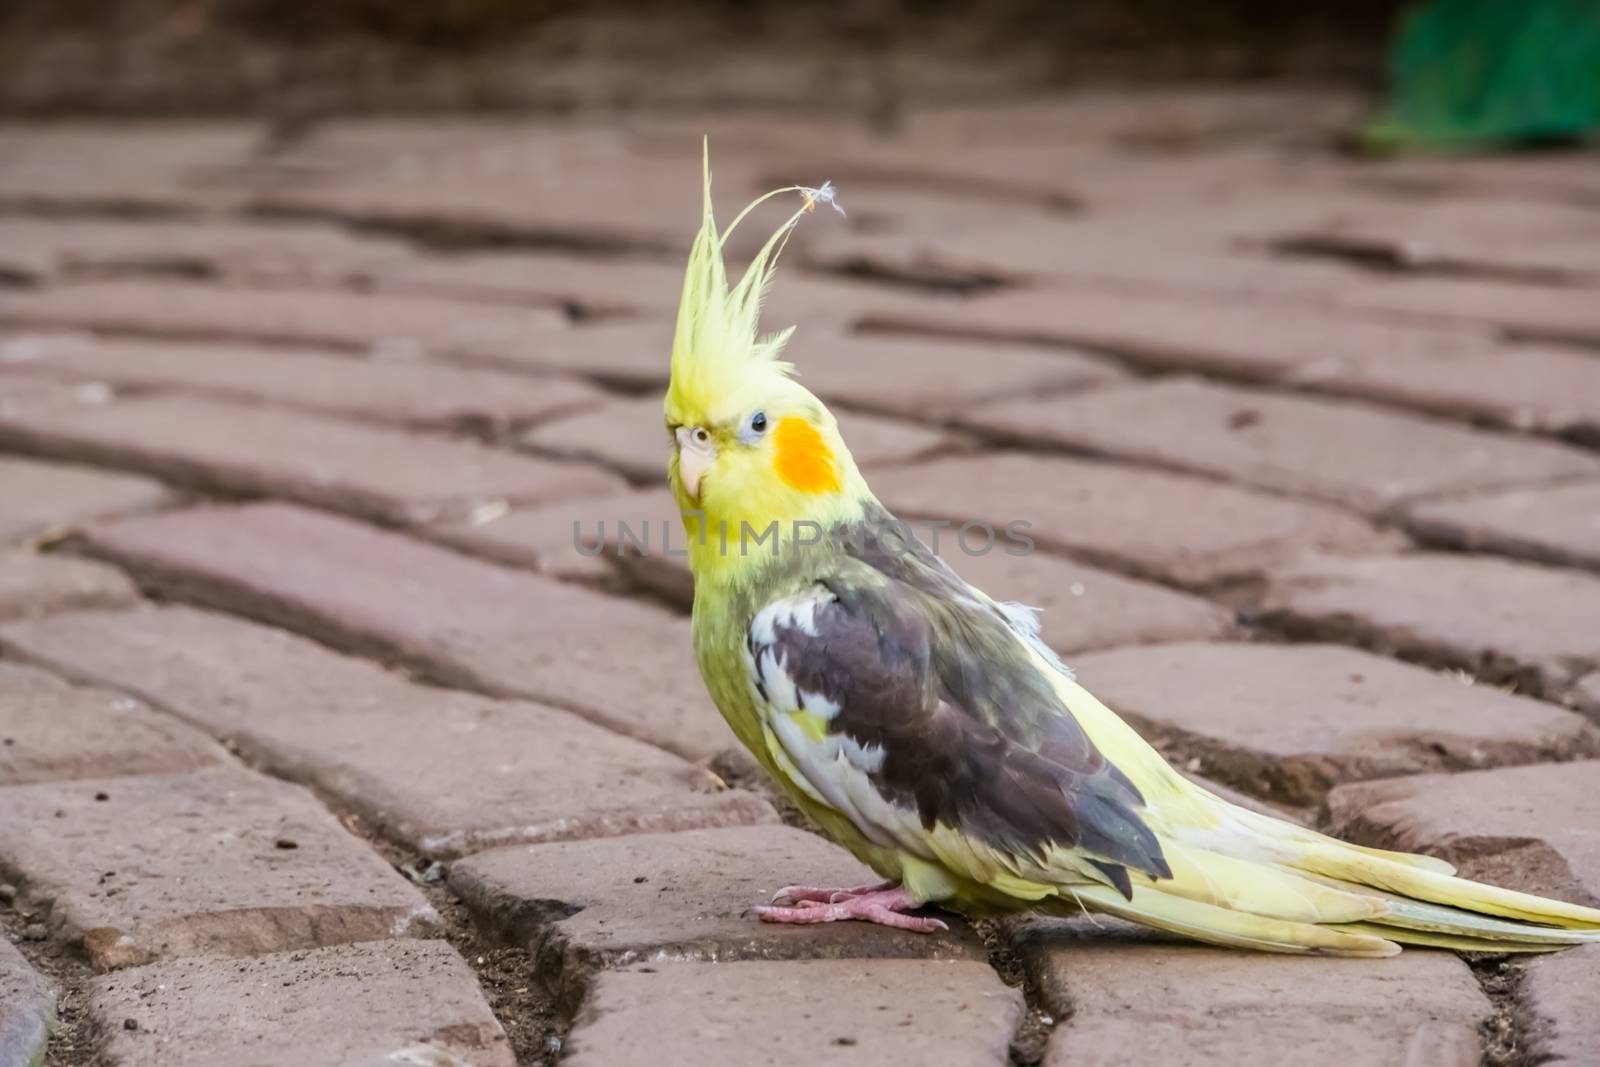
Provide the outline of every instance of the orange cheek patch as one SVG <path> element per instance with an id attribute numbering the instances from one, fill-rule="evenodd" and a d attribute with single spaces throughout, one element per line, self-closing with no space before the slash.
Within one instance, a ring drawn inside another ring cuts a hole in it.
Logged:
<path id="1" fill-rule="evenodd" d="M 809 493 L 818 493 L 839 490 L 840 482 L 835 467 L 833 454 L 820 434 L 811 424 L 802 418 L 790 416 L 780 420 L 774 431 L 775 469 L 781 479 L 792 488 Z"/>

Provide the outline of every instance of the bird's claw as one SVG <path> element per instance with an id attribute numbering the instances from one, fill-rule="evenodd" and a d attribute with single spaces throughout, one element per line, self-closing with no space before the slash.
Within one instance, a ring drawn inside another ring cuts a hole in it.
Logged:
<path id="1" fill-rule="evenodd" d="M 790 885 L 779 889 L 773 894 L 770 903 L 775 905 L 784 901 L 797 905 L 815 902 L 826 903 L 838 903 L 857 897 L 897 888 L 897 882 L 884 882 L 875 884 L 844 888 L 830 888 L 800 885 Z"/>
<path id="2" fill-rule="evenodd" d="M 948 929 L 947 923 L 936 918 L 903 914 L 917 905 L 897 886 L 887 889 L 880 887 L 861 887 L 855 890 L 822 890 L 809 887 L 788 887 L 778 895 L 796 901 L 792 906 L 760 906 L 753 909 L 758 918 L 766 922 L 809 924 L 848 920 L 859 920 L 920 933 L 931 933 Z M 790 896 L 789 890 L 801 891 L 800 897 Z M 827 893 L 829 898 L 843 896 L 838 900 L 822 898 L 821 893 Z"/>

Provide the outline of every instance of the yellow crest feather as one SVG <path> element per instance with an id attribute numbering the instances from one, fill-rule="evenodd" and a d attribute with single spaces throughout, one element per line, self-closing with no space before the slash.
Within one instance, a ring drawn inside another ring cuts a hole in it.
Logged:
<path id="1" fill-rule="evenodd" d="M 708 142 L 703 149 L 703 219 L 689 256 L 672 349 L 668 406 L 682 412 L 705 413 L 755 371 L 786 376 L 793 368 L 778 358 L 794 327 L 766 337 L 759 336 L 759 312 L 785 242 L 801 216 L 814 208 L 816 191 L 795 185 L 768 192 L 745 207 L 728 227 L 719 233 L 713 214 Z M 729 286 L 724 257 L 726 239 L 749 212 L 772 197 L 795 191 L 806 196 L 806 203 L 772 233 L 736 284 Z"/>

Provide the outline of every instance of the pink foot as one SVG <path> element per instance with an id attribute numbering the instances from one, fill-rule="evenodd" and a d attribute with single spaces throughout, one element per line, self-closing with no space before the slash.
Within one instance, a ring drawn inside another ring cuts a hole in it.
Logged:
<path id="1" fill-rule="evenodd" d="M 922 933 L 931 933 L 949 928 L 940 919 L 907 915 L 902 912 L 917 906 L 899 887 L 885 889 L 878 887 L 860 887 L 854 890 L 811 890 L 812 893 L 853 894 L 835 902 L 813 897 L 802 897 L 799 905 L 794 907 L 760 906 L 753 910 L 760 920 L 770 922 L 810 924 L 847 920 L 861 920 Z"/>
<path id="2" fill-rule="evenodd" d="M 783 901 L 797 904 L 804 902 L 838 903 L 852 898 L 897 888 L 899 884 L 890 880 L 882 883 L 845 888 L 831 888 L 796 885 L 785 886 L 776 892 L 770 900 L 773 905 Z"/>

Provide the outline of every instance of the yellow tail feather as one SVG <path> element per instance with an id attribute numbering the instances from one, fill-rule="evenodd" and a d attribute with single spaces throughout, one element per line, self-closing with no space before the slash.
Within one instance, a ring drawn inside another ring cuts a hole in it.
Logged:
<path id="1" fill-rule="evenodd" d="M 1420 931 L 1368 923 L 1342 924 L 1336 928 L 1349 932 L 1379 936 L 1408 945 L 1466 952 L 1495 953 L 1547 953 L 1560 951 L 1568 946 L 1550 943 L 1512 943 L 1487 937 L 1475 937 Z"/>
<path id="2" fill-rule="evenodd" d="M 1163 850 L 1173 877 L 1157 881 L 1140 878 L 1140 883 L 1155 891 L 1181 897 L 1236 912 L 1300 923 L 1340 923 L 1366 920 L 1384 914 L 1387 906 L 1379 900 L 1301 876 L 1294 871 L 1163 841 Z"/>
<path id="3" fill-rule="evenodd" d="M 1426 855 L 1381 849 L 1353 844 L 1270 816 L 1239 807 L 1210 793 L 1204 793 L 1214 810 L 1219 806 L 1225 809 L 1230 822 L 1259 834 L 1272 841 L 1302 846 L 1326 845 L 1411 868 L 1447 876 L 1456 874 L 1456 868 L 1445 860 Z"/>
<path id="4" fill-rule="evenodd" d="M 1109 886 L 1074 887 L 1070 894 L 1089 910 L 1102 912 L 1209 943 L 1268 952 L 1366 957 L 1385 957 L 1399 954 L 1400 947 L 1388 939 L 1361 932 L 1348 932 L 1337 927 L 1267 918 L 1175 896 L 1142 885 L 1134 887 L 1131 901 Z"/>
<path id="5" fill-rule="evenodd" d="M 1366 896 L 1383 905 L 1383 914 L 1370 920 L 1387 928 L 1386 935 L 1396 939 L 1426 943 L 1402 935 L 1402 929 L 1418 934 L 1437 935 L 1476 942 L 1478 951 L 1515 950 L 1520 945 L 1532 950 L 1543 950 L 1600 941 L 1600 931 L 1524 923 L 1397 895 L 1381 890 L 1314 875 L 1307 875 L 1335 888 Z"/>
<path id="6" fill-rule="evenodd" d="M 1304 848 L 1294 866 L 1344 882 L 1368 886 L 1417 901 L 1548 926 L 1595 931 L 1600 940 L 1600 910 L 1413 868 L 1364 854 L 1332 843 Z"/>
<path id="7" fill-rule="evenodd" d="M 1247 813 L 1213 797 L 1217 818 L 1206 833 L 1176 841 L 1163 834 L 1162 845 L 1172 876 L 1158 879 L 1135 874 L 1131 900 L 1111 886 L 1062 883 L 1061 899 L 1073 898 L 1084 907 L 1215 944 L 1269 951 L 1366 956 L 1394 955 L 1403 943 L 1478 952 L 1538 952 L 1600 941 L 1600 910 L 1456 878 L 1450 865 L 1424 857 L 1356 846 L 1265 816 Z"/>
<path id="8" fill-rule="evenodd" d="M 1456 868 L 1448 862 L 1431 856 L 1380 849 L 1354 845 L 1328 838 L 1327 841 L 1376 859 L 1384 860 L 1420 870 L 1446 876 L 1456 875 Z"/>

